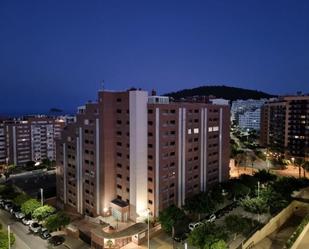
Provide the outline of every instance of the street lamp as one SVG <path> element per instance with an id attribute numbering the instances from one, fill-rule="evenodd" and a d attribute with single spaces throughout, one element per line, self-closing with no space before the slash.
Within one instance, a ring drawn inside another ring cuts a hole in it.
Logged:
<path id="1" fill-rule="evenodd" d="M 11 245 L 10 234 L 10 225 L 8 225 L 8 249 L 11 249 Z"/>
<path id="2" fill-rule="evenodd" d="M 150 236 L 149 238 L 150 234 L 150 210 L 151 209 L 147 208 L 147 214 L 148 228 L 148 249 L 150 249 Z"/>
<path id="3" fill-rule="evenodd" d="M 42 207 L 43 205 L 43 188 L 40 188 L 41 204 Z"/>

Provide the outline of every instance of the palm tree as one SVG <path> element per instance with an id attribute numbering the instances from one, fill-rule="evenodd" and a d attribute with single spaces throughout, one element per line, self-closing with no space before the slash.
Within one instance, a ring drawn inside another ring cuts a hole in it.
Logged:
<path id="1" fill-rule="evenodd" d="M 299 171 L 299 178 L 301 178 L 301 169 L 303 166 L 304 162 L 305 162 L 303 158 L 299 157 L 294 160 L 294 164 L 298 167 Z"/>
<path id="2" fill-rule="evenodd" d="M 304 162 L 301 167 L 303 168 L 304 179 L 305 177 L 306 179 L 306 171 L 309 171 L 309 161 L 304 161 Z"/>

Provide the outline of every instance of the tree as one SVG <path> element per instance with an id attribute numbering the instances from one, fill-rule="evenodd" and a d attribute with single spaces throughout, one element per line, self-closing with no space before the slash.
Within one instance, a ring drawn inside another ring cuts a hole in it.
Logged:
<path id="1" fill-rule="evenodd" d="M 26 166 L 25 164 L 26 170 L 30 170 L 29 171 L 34 169 L 35 165 L 35 162 L 33 161 L 30 161 L 26 162 Z"/>
<path id="2" fill-rule="evenodd" d="M 248 224 L 245 219 L 238 215 L 230 215 L 226 217 L 225 217 L 224 221 L 225 225 L 228 230 L 229 231 L 234 234 L 234 240 L 236 239 L 237 235 L 241 233 L 245 230 L 248 229 Z"/>
<path id="3" fill-rule="evenodd" d="M 15 189 L 13 185 L 9 184 L 5 185 L 0 185 L 0 194 L 3 199 L 14 199 L 18 194 Z"/>
<path id="4" fill-rule="evenodd" d="M 220 204 L 224 202 L 224 196 L 222 195 L 222 191 L 223 189 L 221 185 L 219 184 L 214 185 L 211 189 L 209 195 L 210 193 L 210 196 L 211 200 L 217 204 Z"/>
<path id="5" fill-rule="evenodd" d="M 13 173 L 16 168 L 17 167 L 13 164 L 12 164 L 8 166 L 6 166 L 6 169 L 4 173 L 5 178 L 8 179 L 11 174 Z"/>
<path id="6" fill-rule="evenodd" d="M 223 240 L 219 240 L 215 242 L 214 242 L 211 244 L 207 241 L 204 247 L 204 249 L 228 249 L 228 247 L 225 241 Z"/>
<path id="7" fill-rule="evenodd" d="M 272 182 L 276 180 L 277 178 L 277 176 L 264 169 L 262 170 L 260 170 L 253 175 L 259 182 L 263 183 Z"/>
<path id="8" fill-rule="evenodd" d="M 53 231 L 57 230 L 69 224 L 70 222 L 70 218 L 63 213 L 64 212 L 60 212 L 49 216 L 45 221 L 45 226 L 50 232 Z"/>
<path id="9" fill-rule="evenodd" d="M 30 199 L 28 200 L 22 204 L 21 209 L 22 212 L 26 215 L 32 215 L 35 210 L 40 207 L 41 207 L 41 203 L 39 202 L 35 199 Z"/>
<path id="10" fill-rule="evenodd" d="M 28 200 L 32 198 L 26 194 L 22 193 L 18 195 L 13 199 L 13 203 L 17 206 L 22 206 L 22 204 L 26 202 Z"/>
<path id="11" fill-rule="evenodd" d="M 251 198 L 247 196 L 248 197 L 246 197 L 240 201 L 240 204 L 246 211 L 257 214 L 261 214 L 267 212 L 268 209 L 266 201 L 262 198 L 261 197 L 257 197 Z"/>
<path id="12" fill-rule="evenodd" d="M 162 229 L 166 232 L 170 234 L 172 233 L 172 228 L 178 220 L 182 220 L 186 218 L 186 216 L 184 212 L 180 209 L 174 205 L 171 205 L 171 206 L 165 209 L 161 212 L 159 214 L 159 222 L 161 223 Z"/>
<path id="13" fill-rule="evenodd" d="M 299 157 L 297 157 L 294 162 L 294 164 L 298 167 L 299 171 L 299 178 L 301 178 L 301 169 L 304 163 L 305 162 L 303 158 Z"/>
<path id="14" fill-rule="evenodd" d="M 304 178 L 306 178 L 306 171 L 309 171 L 309 161 L 305 161 L 302 165 L 303 170 Z"/>
<path id="15" fill-rule="evenodd" d="M 256 155 L 255 154 L 251 154 L 249 157 L 249 159 L 251 162 L 252 173 L 253 173 L 253 169 L 254 163 L 257 159 Z"/>
<path id="16" fill-rule="evenodd" d="M 0 249 L 5 249 L 9 248 L 8 245 L 8 232 L 4 230 L 0 230 Z M 12 232 L 11 234 L 10 232 L 10 242 L 11 246 L 14 245 L 15 241 L 15 237 Z"/>
<path id="17" fill-rule="evenodd" d="M 251 189 L 249 190 L 254 190 L 256 187 L 257 183 L 257 179 L 254 177 L 250 175 L 244 174 L 242 174 L 239 178 L 239 182 L 243 184 L 249 188 Z"/>
<path id="18" fill-rule="evenodd" d="M 55 208 L 51 206 L 47 205 L 45 205 L 40 207 L 36 209 L 35 209 L 32 215 L 33 218 L 39 220 L 37 221 L 41 221 L 45 219 L 49 216 L 55 212 Z"/>
<path id="19" fill-rule="evenodd" d="M 215 204 L 209 196 L 210 195 L 206 192 L 201 192 L 185 200 L 185 204 L 183 208 L 187 211 L 194 214 L 198 214 L 200 220 L 200 215 L 204 213 L 209 213 L 213 212 L 215 208 Z"/>
<path id="20" fill-rule="evenodd" d="M 228 236 L 225 231 L 222 227 L 217 226 L 213 223 L 204 223 L 204 224 L 196 228 L 189 234 L 188 239 L 189 244 L 198 248 L 202 249 L 207 248 L 205 249 L 211 248 L 212 245 L 221 240 L 226 241 Z"/>

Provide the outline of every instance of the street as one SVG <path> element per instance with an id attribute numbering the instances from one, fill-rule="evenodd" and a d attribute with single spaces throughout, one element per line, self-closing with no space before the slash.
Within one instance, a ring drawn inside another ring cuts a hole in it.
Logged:
<path id="1" fill-rule="evenodd" d="M 16 241 L 12 249 L 43 249 L 48 248 L 47 245 L 48 245 L 47 241 L 41 239 L 40 237 L 30 233 L 28 229 L 28 226 L 26 226 L 16 220 L 7 212 L 3 210 L 0 210 L 0 221 L 5 229 L 5 227 L 10 224 L 11 230 L 14 234 L 16 239 Z"/>

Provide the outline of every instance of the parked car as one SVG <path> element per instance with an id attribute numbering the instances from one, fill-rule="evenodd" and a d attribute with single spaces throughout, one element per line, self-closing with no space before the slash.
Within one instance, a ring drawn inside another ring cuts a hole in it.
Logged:
<path id="1" fill-rule="evenodd" d="M 32 223 L 35 222 L 29 218 L 25 217 L 22 219 L 22 222 L 23 224 L 28 226 Z"/>
<path id="2" fill-rule="evenodd" d="M 7 211 L 9 211 L 13 208 L 13 204 L 10 202 L 9 202 L 4 205 L 4 209 Z"/>
<path id="3" fill-rule="evenodd" d="M 47 229 L 46 228 L 42 228 L 40 232 L 40 237 L 45 240 L 51 237 L 51 235 Z"/>
<path id="4" fill-rule="evenodd" d="M 47 241 L 53 246 L 58 246 L 62 244 L 65 240 L 66 239 L 62 236 L 61 236 L 56 235 L 52 237 Z"/>
<path id="5" fill-rule="evenodd" d="M 15 214 L 14 214 L 16 219 L 20 220 L 24 218 L 25 218 L 25 214 L 21 212 L 15 212 Z"/>
<path id="6" fill-rule="evenodd" d="M 216 220 L 216 216 L 217 215 L 213 214 L 208 217 L 210 218 L 207 218 L 206 222 L 214 222 Z"/>
<path id="7" fill-rule="evenodd" d="M 11 209 L 8 211 L 13 215 L 15 215 L 16 212 L 20 212 L 20 207 L 19 207 L 15 205 L 13 205 Z"/>
<path id="8" fill-rule="evenodd" d="M 177 242 L 181 243 L 188 237 L 184 234 L 180 234 L 182 235 L 175 235 L 175 237 L 173 239 Z"/>
<path id="9" fill-rule="evenodd" d="M 29 226 L 29 230 L 34 233 L 38 233 L 41 229 L 43 227 L 37 222 L 32 222 Z"/>
<path id="10" fill-rule="evenodd" d="M 204 223 L 200 222 L 195 222 L 197 223 L 190 223 L 188 227 L 190 227 L 188 228 L 192 231 L 197 227 L 202 225 Z"/>

